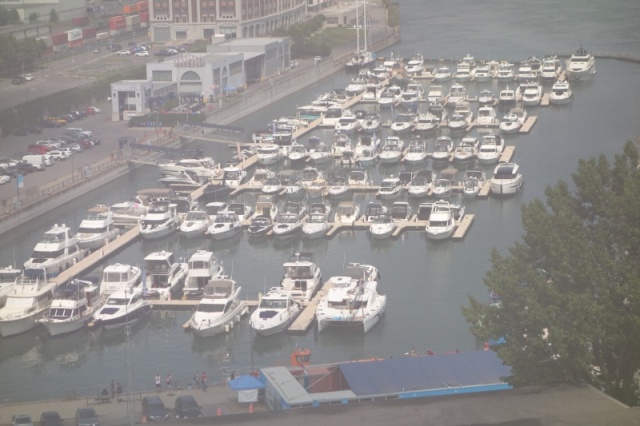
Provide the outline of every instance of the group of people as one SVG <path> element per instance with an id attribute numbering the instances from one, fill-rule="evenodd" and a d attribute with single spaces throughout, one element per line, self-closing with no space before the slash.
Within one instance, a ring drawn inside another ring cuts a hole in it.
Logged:
<path id="1" fill-rule="evenodd" d="M 111 392 L 108 391 L 107 388 L 103 388 L 102 392 L 101 393 L 101 398 L 104 399 L 109 399 L 114 400 L 118 394 L 118 398 L 122 393 L 122 387 L 120 383 L 118 382 L 116 383 L 113 379 L 111 382 Z"/>
<path id="2" fill-rule="evenodd" d="M 194 374 L 193 379 L 196 389 L 201 389 L 206 392 L 208 385 L 208 378 L 207 373 L 203 371 L 200 373 L 196 371 Z M 177 382 L 175 384 L 172 376 L 169 372 L 164 379 L 166 391 L 169 393 L 174 385 L 176 390 L 181 389 Z M 159 394 L 162 390 L 162 376 L 158 373 L 155 377 L 155 382 L 156 390 Z"/>
<path id="3" fill-rule="evenodd" d="M 208 385 L 208 377 L 206 372 L 198 373 L 198 371 L 197 370 L 194 374 L 193 378 L 195 385 L 196 389 L 201 389 L 206 392 Z"/>

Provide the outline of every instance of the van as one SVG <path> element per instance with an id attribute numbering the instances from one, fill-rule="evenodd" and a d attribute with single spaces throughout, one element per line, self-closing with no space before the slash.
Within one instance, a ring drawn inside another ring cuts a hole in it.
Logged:
<path id="1" fill-rule="evenodd" d="M 30 164 L 36 168 L 38 170 L 45 170 L 46 166 L 46 162 L 44 156 L 45 155 L 25 155 L 23 158 L 23 162 Z"/>
<path id="2" fill-rule="evenodd" d="M 169 415 L 168 411 L 160 397 L 156 396 L 145 396 L 142 400 L 142 415 L 146 417 L 147 420 L 163 420 L 168 419 Z"/>
<path id="3" fill-rule="evenodd" d="M 176 418 L 193 418 L 202 417 L 201 407 L 198 404 L 195 399 L 192 395 L 181 395 L 176 398 L 175 403 L 175 412 Z"/>

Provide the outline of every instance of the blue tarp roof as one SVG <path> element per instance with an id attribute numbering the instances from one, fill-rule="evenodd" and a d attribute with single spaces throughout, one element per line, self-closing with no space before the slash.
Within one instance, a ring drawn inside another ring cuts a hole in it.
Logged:
<path id="1" fill-rule="evenodd" d="M 265 386 L 259 379 L 253 376 L 249 375 L 244 375 L 229 381 L 228 385 L 232 390 L 237 391 L 257 389 L 263 389 Z"/>
<path id="2" fill-rule="evenodd" d="M 374 361 L 346 363 L 339 366 L 352 391 L 359 396 L 391 394 L 414 391 L 425 391 L 453 387 L 463 387 L 482 386 L 499 384 L 505 382 L 502 378 L 511 374 L 510 368 L 504 365 L 494 351 L 475 351 L 429 356 L 406 357 Z"/>

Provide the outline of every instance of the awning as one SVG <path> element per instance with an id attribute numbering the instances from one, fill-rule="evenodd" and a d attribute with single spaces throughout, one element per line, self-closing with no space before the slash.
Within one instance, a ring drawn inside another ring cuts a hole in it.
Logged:
<path id="1" fill-rule="evenodd" d="M 257 378 L 253 376 L 249 375 L 244 375 L 229 381 L 228 385 L 232 390 L 237 391 L 253 389 L 262 389 L 266 386 Z"/>

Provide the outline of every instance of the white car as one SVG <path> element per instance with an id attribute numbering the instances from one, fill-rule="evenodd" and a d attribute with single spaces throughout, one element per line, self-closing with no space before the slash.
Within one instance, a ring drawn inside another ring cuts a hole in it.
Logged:
<path id="1" fill-rule="evenodd" d="M 6 175 L 0 175 L 0 184 L 4 184 L 10 182 L 11 178 L 10 176 Z"/>
<path id="2" fill-rule="evenodd" d="M 45 146 L 55 149 L 56 149 L 62 146 L 62 143 L 48 140 L 40 140 L 35 143 L 36 145 L 40 145 Z"/>
<path id="3" fill-rule="evenodd" d="M 140 57 L 149 56 L 149 52 L 145 50 L 141 50 L 143 51 L 136 52 L 135 55 L 136 56 Z"/>
<path id="4" fill-rule="evenodd" d="M 116 55 L 121 56 L 128 56 L 130 54 L 129 50 L 121 50 L 117 52 L 116 51 Z"/>
<path id="5" fill-rule="evenodd" d="M 71 156 L 68 152 L 57 149 L 48 152 L 48 155 L 57 160 L 65 160 Z"/>
<path id="6" fill-rule="evenodd" d="M 30 81 L 34 80 L 35 77 L 31 74 L 24 74 L 24 76 L 23 76 L 26 81 Z"/>

